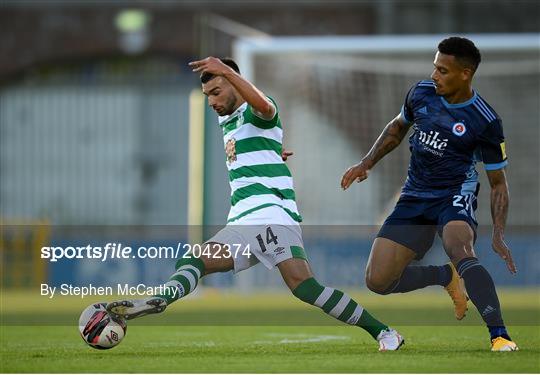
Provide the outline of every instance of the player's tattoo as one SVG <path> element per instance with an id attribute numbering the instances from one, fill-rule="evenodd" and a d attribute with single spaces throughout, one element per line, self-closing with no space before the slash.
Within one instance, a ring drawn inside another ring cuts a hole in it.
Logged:
<path id="1" fill-rule="evenodd" d="M 494 233 L 502 233 L 506 224 L 509 204 L 509 194 L 504 169 L 493 171 L 488 171 L 487 175 L 491 186 L 491 194 L 490 198 L 491 204 L 491 212 L 493 223 L 493 227 Z"/>
<path id="2" fill-rule="evenodd" d="M 497 232 L 504 230 L 505 225 L 507 217 L 509 204 L 509 198 L 508 191 L 505 187 L 503 188 L 496 188 L 492 189 L 491 196 L 491 211 L 494 227 L 494 231 Z"/>
<path id="3" fill-rule="evenodd" d="M 405 136 L 410 126 L 405 124 L 397 117 L 386 125 L 382 133 L 377 139 L 365 158 L 375 164 L 387 154 L 399 145 Z"/>

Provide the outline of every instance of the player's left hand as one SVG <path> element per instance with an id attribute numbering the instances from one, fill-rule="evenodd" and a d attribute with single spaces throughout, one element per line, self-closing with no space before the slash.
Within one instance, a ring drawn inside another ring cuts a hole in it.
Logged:
<path id="1" fill-rule="evenodd" d="M 218 76 L 222 75 L 229 70 L 231 70 L 231 68 L 224 64 L 220 59 L 213 57 L 204 58 L 206 59 L 191 62 L 188 64 L 192 69 L 193 72 L 209 73 L 214 75 L 218 75 Z"/>
<path id="2" fill-rule="evenodd" d="M 283 148 L 281 155 L 283 161 L 287 161 L 288 157 L 293 155 L 295 154 L 291 151 L 288 151 L 284 149 Z"/>
<path id="3" fill-rule="evenodd" d="M 518 273 L 514 262 L 509 248 L 505 242 L 503 236 L 499 234 L 494 233 L 492 240 L 492 248 L 506 263 L 508 270 L 513 274 Z"/>
<path id="4" fill-rule="evenodd" d="M 361 162 L 347 169 L 342 177 L 341 182 L 341 186 L 343 190 L 348 189 L 353 182 L 356 181 L 359 183 L 367 179 L 371 168 L 372 168 L 374 164 L 364 158 Z"/>

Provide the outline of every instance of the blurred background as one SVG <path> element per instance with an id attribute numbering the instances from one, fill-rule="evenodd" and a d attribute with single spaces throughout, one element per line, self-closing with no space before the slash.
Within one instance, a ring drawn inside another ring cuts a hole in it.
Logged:
<path id="1" fill-rule="evenodd" d="M 77 259 L 52 263 L 39 259 L 40 246 L 116 242 L 127 244 L 172 244 L 191 240 L 186 227 L 199 227 L 206 238 L 225 224 L 230 199 L 221 131 L 201 96 L 198 77 L 188 69 L 187 62 L 210 55 L 236 57 L 243 74 L 278 102 L 284 126 L 286 148 L 296 153 L 288 162 L 294 177 L 298 206 L 304 218 L 305 246 L 321 282 L 362 289 L 365 264 L 377 229 L 394 204 L 406 176 L 409 153 L 406 141 L 375 168 L 369 180 L 343 193 L 338 184 L 344 170 L 364 156 L 386 123 L 398 113 L 408 88 L 418 80 L 429 78 L 438 41 L 449 35 L 468 35 L 476 42 L 484 57 L 475 79 L 475 88 L 503 119 L 509 165 L 507 170 L 511 195 L 507 238 L 521 273 L 511 278 L 503 263 L 490 249 L 489 187 L 481 164 L 477 167 L 482 177 L 478 216 L 481 227 L 477 251 L 482 262 L 497 278 L 498 286 L 537 287 L 540 282 L 539 231 L 540 219 L 539 168 L 540 114 L 540 3 L 522 0 L 366 1 L 51 1 L 3 0 L 0 4 L 0 204 L 2 287 L 35 287 L 44 282 L 106 285 L 116 281 L 156 283 L 164 281 L 173 270 L 174 260 L 97 262 Z M 205 285 L 252 291 L 283 286 L 276 272 L 267 272 L 260 265 L 234 279 L 230 274 L 210 276 Z M 446 262 L 445 254 L 438 242 L 424 262 Z"/>

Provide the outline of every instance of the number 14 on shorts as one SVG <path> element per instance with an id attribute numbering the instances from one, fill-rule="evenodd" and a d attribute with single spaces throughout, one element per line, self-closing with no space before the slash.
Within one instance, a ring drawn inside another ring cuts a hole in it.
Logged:
<path id="1" fill-rule="evenodd" d="M 278 245 L 278 238 L 273 232 L 271 227 L 270 226 L 266 228 L 266 245 L 263 238 L 262 234 L 257 234 L 256 238 L 260 246 L 261 252 L 264 253 L 268 250 L 266 246 L 271 244 Z"/>

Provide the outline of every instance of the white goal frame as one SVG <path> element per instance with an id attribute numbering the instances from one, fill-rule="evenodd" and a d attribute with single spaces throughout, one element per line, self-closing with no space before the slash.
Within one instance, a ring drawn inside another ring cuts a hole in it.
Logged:
<path id="1" fill-rule="evenodd" d="M 233 56 L 241 68 L 243 77 L 254 82 L 254 55 L 294 52 L 360 52 L 365 54 L 387 52 L 416 52 L 435 51 L 438 44 L 441 40 L 449 36 L 445 34 L 434 34 L 432 35 L 400 35 L 346 36 L 295 36 L 273 37 L 247 37 L 237 39 L 233 45 Z M 508 33 L 504 34 L 467 34 L 462 35 L 472 40 L 481 51 L 505 50 L 510 51 L 540 51 L 540 33 Z"/>

